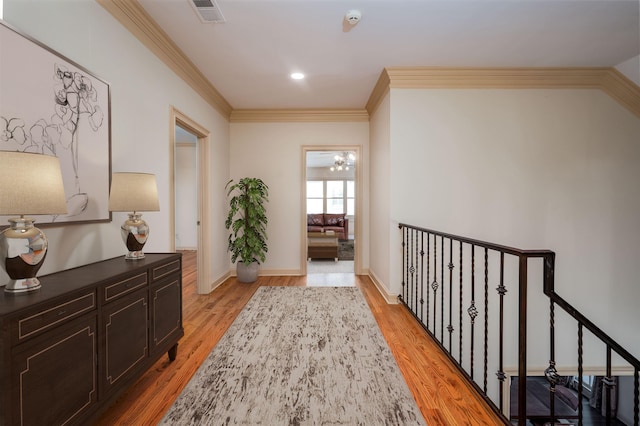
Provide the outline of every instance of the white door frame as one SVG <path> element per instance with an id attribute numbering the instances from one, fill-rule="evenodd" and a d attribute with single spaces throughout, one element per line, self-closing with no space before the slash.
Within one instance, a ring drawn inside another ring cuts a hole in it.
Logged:
<path id="1" fill-rule="evenodd" d="M 301 226 L 301 271 L 302 275 L 307 275 L 307 222 L 306 209 L 307 153 L 312 152 L 343 151 L 354 152 L 356 157 L 355 178 L 355 211 L 354 246 L 354 274 L 361 275 L 361 250 L 358 250 L 358 245 L 361 244 L 362 208 L 362 147 L 359 145 L 311 145 L 309 146 L 302 146 L 302 194 L 301 198 L 302 208 L 301 207 L 302 216 L 300 220 Z"/>
<path id="2" fill-rule="evenodd" d="M 209 182 L 210 132 L 174 107 L 171 107 L 170 114 L 170 174 L 171 178 L 170 193 L 170 220 L 171 250 L 175 252 L 175 157 L 175 149 L 176 143 L 175 138 L 176 124 L 193 134 L 197 137 L 196 147 L 197 165 L 197 286 L 197 293 L 206 294 L 211 291 L 207 283 L 211 282 L 210 262 L 206 261 L 210 258 L 211 249 L 210 244 L 210 228 L 208 218 L 210 217 Z"/>

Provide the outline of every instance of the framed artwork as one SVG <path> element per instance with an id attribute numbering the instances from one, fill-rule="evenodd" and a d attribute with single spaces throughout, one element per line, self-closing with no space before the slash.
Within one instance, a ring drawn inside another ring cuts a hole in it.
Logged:
<path id="1" fill-rule="evenodd" d="M 111 169 L 110 85 L 81 66 L 33 39 L 0 20 L 0 50 L 2 57 L 0 64 L 0 150 L 29 152 L 55 156 L 60 159 L 68 213 L 64 215 L 31 215 L 38 225 L 97 222 L 107 222 L 111 220 L 108 204 Z M 0 216 L 0 227 L 7 225 L 9 216 Z"/>

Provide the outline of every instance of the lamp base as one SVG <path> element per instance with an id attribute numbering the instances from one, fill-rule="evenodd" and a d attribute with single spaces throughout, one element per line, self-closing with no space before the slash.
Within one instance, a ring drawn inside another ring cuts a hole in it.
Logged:
<path id="1" fill-rule="evenodd" d="M 5 292 L 14 294 L 23 293 L 29 292 L 37 290 L 41 288 L 41 284 L 37 278 L 33 277 L 34 278 L 28 278 L 13 280 L 6 284 L 5 288 Z"/>
<path id="2" fill-rule="evenodd" d="M 125 259 L 128 260 L 140 260 L 145 258 L 145 256 L 143 252 L 141 251 L 131 251 L 125 255 Z"/>
<path id="3" fill-rule="evenodd" d="M 42 265 L 46 256 L 48 243 L 45 234 L 39 229 L 33 225 L 33 219 L 22 217 L 9 219 L 10 227 L 0 233 L 0 267 L 9 275 L 9 281 L 4 288 L 6 293 L 21 293 L 33 291 L 41 288 L 40 282 L 36 277 L 38 271 Z"/>
<path id="4" fill-rule="evenodd" d="M 145 258 L 144 254 L 142 250 L 147 240 L 149 233 L 149 228 L 146 222 L 141 218 L 141 214 L 134 212 L 128 214 L 128 219 L 121 225 L 121 236 L 128 250 L 128 253 L 125 257 L 126 260 L 140 260 Z"/>

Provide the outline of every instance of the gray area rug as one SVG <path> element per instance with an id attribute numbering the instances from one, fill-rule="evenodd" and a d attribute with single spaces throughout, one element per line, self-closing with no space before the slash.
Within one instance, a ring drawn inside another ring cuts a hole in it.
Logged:
<path id="1" fill-rule="evenodd" d="M 425 425 L 424 420 L 412 396 L 360 290 L 354 287 L 260 287 L 201 366 L 159 424 L 168 425 Z"/>

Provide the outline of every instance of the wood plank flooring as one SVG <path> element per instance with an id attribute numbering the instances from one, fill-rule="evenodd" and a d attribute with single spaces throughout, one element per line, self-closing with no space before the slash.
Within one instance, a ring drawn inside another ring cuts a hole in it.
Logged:
<path id="1" fill-rule="evenodd" d="M 248 284 L 238 283 L 233 277 L 208 295 L 197 295 L 196 290 L 196 260 L 194 252 L 183 252 L 183 321 L 185 335 L 180 341 L 176 360 L 170 363 L 167 357 L 162 358 L 125 392 L 97 421 L 95 425 L 154 425 L 160 420 L 192 376 L 259 286 L 306 286 L 306 277 L 260 277 L 256 283 Z M 464 380 L 449 360 L 402 306 L 387 304 L 368 277 L 356 276 L 355 283 L 362 291 L 428 425 L 497 425 L 503 423 Z"/>

